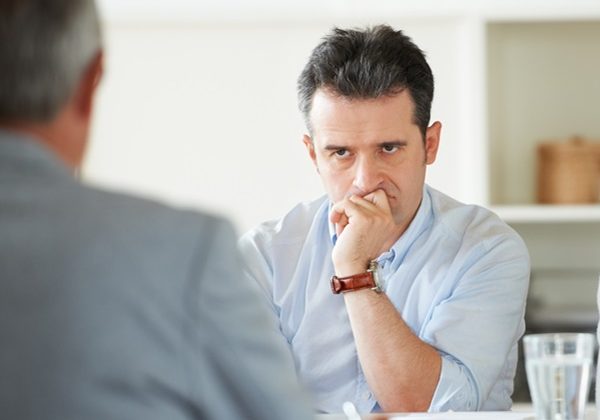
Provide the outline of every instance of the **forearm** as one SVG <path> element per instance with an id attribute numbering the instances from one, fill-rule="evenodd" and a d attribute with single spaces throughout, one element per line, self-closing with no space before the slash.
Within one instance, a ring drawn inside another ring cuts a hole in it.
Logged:
<path id="1" fill-rule="evenodd" d="M 426 411 L 429 407 L 440 376 L 441 366 L 441 357 L 435 349 L 415 336 L 385 294 L 366 289 L 343 294 L 352 328 L 361 365 L 369 384 L 383 410 L 392 412 L 412 411 Z"/>

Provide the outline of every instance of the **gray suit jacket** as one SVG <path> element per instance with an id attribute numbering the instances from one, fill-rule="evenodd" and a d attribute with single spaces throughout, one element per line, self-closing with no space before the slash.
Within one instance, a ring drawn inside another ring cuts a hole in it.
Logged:
<path id="1" fill-rule="evenodd" d="M 245 283 L 238 265 L 234 234 L 229 224 L 222 219 L 198 213 L 177 211 L 152 202 L 90 188 L 78 183 L 50 152 L 33 140 L 0 130 L 0 417 L 7 419 L 146 419 L 297 419 L 312 416 L 295 381 L 291 357 L 275 331 L 253 285 Z"/>

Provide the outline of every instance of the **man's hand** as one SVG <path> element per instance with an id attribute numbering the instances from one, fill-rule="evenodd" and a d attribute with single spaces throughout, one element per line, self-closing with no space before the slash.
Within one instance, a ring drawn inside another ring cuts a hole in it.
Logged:
<path id="1" fill-rule="evenodd" d="M 367 267 L 369 262 L 391 247 L 400 234 L 399 227 L 395 223 L 387 197 L 383 190 L 377 190 L 363 197 L 352 195 L 333 205 L 330 217 L 331 222 L 335 224 L 338 237 L 332 253 L 332 258 L 337 276 L 353 275 L 364 271 Z"/>

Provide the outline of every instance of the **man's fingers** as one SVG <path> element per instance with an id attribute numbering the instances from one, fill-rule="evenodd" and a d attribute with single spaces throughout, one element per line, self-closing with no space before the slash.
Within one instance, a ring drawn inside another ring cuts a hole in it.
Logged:
<path id="1" fill-rule="evenodd" d="M 372 211 L 376 209 L 374 209 L 374 204 L 371 200 L 366 197 L 368 196 L 362 197 L 361 197 L 357 195 L 353 195 L 349 197 L 350 201 L 357 206 L 361 207 L 360 208 Z"/>
<path id="2" fill-rule="evenodd" d="M 344 229 L 348 224 L 348 219 L 346 215 L 344 213 L 340 218 L 338 222 L 338 223 L 335 224 L 336 234 L 338 237 L 340 236 Z"/>
<path id="3" fill-rule="evenodd" d="M 349 218 L 353 217 L 357 212 L 361 211 L 362 206 L 352 201 L 351 197 L 347 197 L 333 205 L 330 217 L 330 219 L 333 223 L 337 223 L 338 218 L 342 216 L 339 215 L 343 215 Z"/>
<path id="4" fill-rule="evenodd" d="M 384 190 L 378 189 L 367 195 L 362 198 L 371 203 L 377 207 L 389 213 L 391 209 L 387 195 Z"/>
<path id="5" fill-rule="evenodd" d="M 343 209 L 338 209 L 334 207 L 333 207 L 330 215 L 330 219 L 331 223 L 336 224 L 338 223 L 344 214 Z"/>
<path id="6" fill-rule="evenodd" d="M 330 220 L 335 226 L 336 230 L 336 234 L 339 236 L 347 225 L 349 224 L 349 219 L 357 212 L 359 208 L 356 204 L 351 202 L 347 197 L 345 199 L 337 203 L 332 206 L 332 210 L 330 216 Z"/>
<path id="7" fill-rule="evenodd" d="M 350 197 L 350 200 L 359 207 L 372 213 L 378 213 L 382 211 L 385 213 L 391 213 L 391 209 L 387 197 L 383 191 L 380 193 L 372 193 L 366 196 L 362 197 L 358 196 L 354 196 Z"/>

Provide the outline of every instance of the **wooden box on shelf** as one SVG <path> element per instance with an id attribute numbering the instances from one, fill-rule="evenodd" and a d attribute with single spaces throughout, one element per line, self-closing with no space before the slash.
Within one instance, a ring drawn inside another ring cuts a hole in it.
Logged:
<path id="1" fill-rule="evenodd" d="M 597 203 L 600 197 L 600 142 L 586 140 L 579 137 L 573 137 L 567 141 L 557 142 L 545 142 L 538 145 L 537 150 L 537 163 L 538 171 L 537 194 L 538 202 L 544 204 L 574 204 Z"/>

